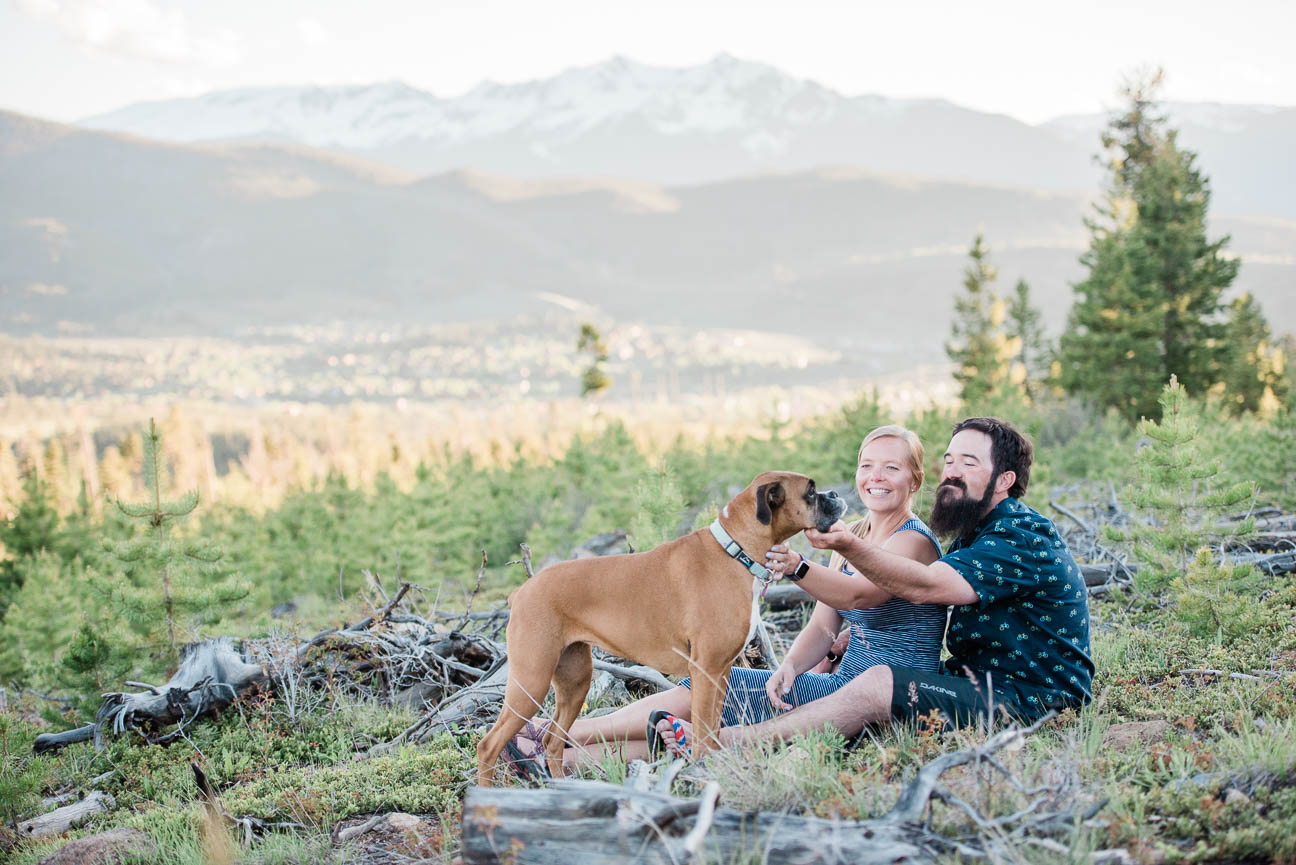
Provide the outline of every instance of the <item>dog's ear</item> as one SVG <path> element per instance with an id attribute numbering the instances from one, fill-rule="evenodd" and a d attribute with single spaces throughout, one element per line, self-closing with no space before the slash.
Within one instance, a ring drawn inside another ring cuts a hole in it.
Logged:
<path id="1" fill-rule="evenodd" d="M 770 525 L 772 521 L 772 511 L 783 505 L 785 498 L 784 488 L 780 482 L 760 485 L 755 491 L 756 505 L 756 516 L 759 522 L 764 525 Z"/>

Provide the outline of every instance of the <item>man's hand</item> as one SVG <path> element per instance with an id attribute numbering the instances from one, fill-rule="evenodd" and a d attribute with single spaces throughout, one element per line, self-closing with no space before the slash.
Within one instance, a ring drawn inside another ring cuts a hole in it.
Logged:
<path id="1" fill-rule="evenodd" d="M 829 549 L 844 554 L 848 551 L 850 547 L 860 540 L 850 532 L 843 521 L 839 520 L 825 532 L 820 532 L 813 528 L 805 529 L 805 536 L 812 546 L 818 549 Z"/>

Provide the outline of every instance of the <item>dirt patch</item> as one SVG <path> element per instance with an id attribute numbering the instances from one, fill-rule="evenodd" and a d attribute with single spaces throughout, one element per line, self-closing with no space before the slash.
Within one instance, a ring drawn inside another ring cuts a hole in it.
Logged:
<path id="1" fill-rule="evenodd" d="M 1168 721 L 1161 719 L 1147 721 L 1131 722 L 1112 725 L 1104 734 L 1103 743 L 1104 748 L 1120 751 L 1133 747 L 1145 747 L 1163 741 L 1173 727 Z"/>
<path id="2" fill-rule="evenodd" d="M 151 840 L 140 830 L 129 828 L 121 828 L 71 841 L 49 856 L 41 860 L 37 865 L 112 865 L 151 854 L 154 848 Z"/>
<path id="3" fill-rule="evenodd" d="M 361 856 L 365 865 L 377 865 L 423 863 L 439 865 L 448 861 L 445 827 L 438 815 L 416 815 L 398 812 L 383 815 L 368 815 L 349 818 L 335 826 L 332 836 L 335 845 L 346 845 Z"/>

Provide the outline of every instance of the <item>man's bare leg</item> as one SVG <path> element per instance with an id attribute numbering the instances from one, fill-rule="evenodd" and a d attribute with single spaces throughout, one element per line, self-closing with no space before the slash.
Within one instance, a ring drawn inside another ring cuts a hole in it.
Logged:
<path id="1" fill-rule="evenodd" d="M 833 728 L 848 738 L 858 735 L 866 724 L 890 720 L 893 679 L 890 666 L 873 666 L 832 694 L 797 707 L 759 724 L 725 727 L 717 733 L 722 746 L 767 741 L 784 741 L 811 730 Z M 663 722 L 657 727 L 668 743 L 672 740 L 667 725 Z"/>

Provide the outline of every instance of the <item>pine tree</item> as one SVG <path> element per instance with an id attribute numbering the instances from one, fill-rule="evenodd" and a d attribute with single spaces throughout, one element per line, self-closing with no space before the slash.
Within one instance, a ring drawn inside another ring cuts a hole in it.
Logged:
<path id="1" fill-rule="evenodd" d="M 608 350 L 598 330 L 590 323 L 583 323 L 577 345 L 577 352 L 589 352 L 592 356 L 592 363 L 582 372 L 581 387 L 581 397 L 592 395 L 597 396 L 605 392 L 612 385 L 612 380 L 606 373 L 603 366 L 609 358 Z"/>
<path id="2" fill-rule="evenodd" d="M 55 508 L 61 512 L 66 512 L 72 505 L 75 499 L 77 486 L 73 484 L 72 475 L 68 463 L 67 450 L 61 439 L 55 435 L 47 441 L 43 452 L 41 477 L 46 486 L 48 494 Z"/>
<path id="3" fill-rule="evenodd" d="M 17 458 L 11 445 L 7 440 L 0 438 L 0 520 L 9 518 L 16 513 L 22 494 L 23 481 Z"/>
<path id="4" fill-rule="evenodd" d="M 1275 343 L 1266 320 L 1258 304 L 1249 293 L 1243 293 L 1230 304 L 1225 343 L 1227 352 L 1222 380 L 1225 401 L 1233 411 L 1260 411 L 1271 415 L 1288 397 L 1286 371 L 1287 357 L 1281 346 Z"/>
<path id="5" fill-rule="evenodd" d="M 1194 153 L 1178 148 L 1177 134 L 1156 111 L 1155 94 L 1162 82 L 1159 72 L 1148 80 L 1131 84 L 1124 92 L 1130 104 L 1124 114 L 1113 119 L 1103 138 L 1113 177 L 1104 203 L 1097 207 L 1099 218 L 1085 221 L 1091 233 L 1090 247 L 1080 258 L 1089 275 L 1074 286 L 1076 297 L 1060 347 L 1060 385 L 1102 407 L 1113 407 L 1130 420 L 1156 416 L 1161 385 L 1172 375 L 1202 394 L 1220 379 L 1224 357 L 1221 295 L 1238 273 L 1238 263 L 1222 255 L 1228 237 L 1212 242 L 1206 239 L 1205 224 L 1210 195 L 1208 181 L 1196 166 Z"/>
<path id="6" fill-rule="evenodd" d="M 0 617 L 11 599 L 23 586 L 26 560 L 42 551 L 61 552 L 63 547 L 58 513 L 50 501 L 48 486 L 32 471 L 27 476 L 23 484 L 24 497 L 12 519 L 0 521 L 0 540 L 7 555 L 0 563 Z"/>
<path id="7" fill-rule="evenodd" d="M 1010 376 L 1012 381 L 1018 382 L 1028 400 L 1036 398 L 1041 395 L 1044 383 L 1049 377 L 1050 354 L 1042 326 L 1042 314 L 1031 302 L 1029 284 L 1023 279 L 1019 279 L 1008 305 L 1005 330 L 1013 360 Z"/>
<path id="8" fill-rule="evenodd" d="M 1252 531 L 1253 520 L 1225 529 L 1213 521 L 1220 515 L 1242 505 L 1256 494 L 1253 482 L 1230 484 L 1219 482 L 1220 467 L 1217 462 L 1205 459 L 1199 454 L 1199 425 L 1185 388 L 1172 376 L 1160 397 L 1161 421 L 1144 418 L 1137 429 L 1147 444 L 1137 451 L 1138 480 L 1129 493 L 1131 503 L 1145 514 L 1148 520 L 1132 522 L 1126 530 L 1108 530 L 1111 539 L 1133 541 L 1135 557 L 1141 562 L 1135 586 L 1144 591 L 1158 591 L 1186 573 L 1199 548 L 1226 535 L 1241 535 Z"/>
<path id="9" fill-rule="evenodd" d="M 1003 328 L 1006 308 L 1002 299 L 992 287 L 998 271 L 990 264 L 982 235 L 978 234 L 969 252 L 970 262 L 964 270 L 964 293 L 956 298 L 950 338 L 945 347 L 947 355 L 955 365 L 954 377 L 960 388 L 960 398 L 965 405 L 973 406 L 982 402 L 1005 381 L 1010 354 Z"/>
<path id="10" fill-rule="evenodd" d="M 629 535 L 635 550 L 641 552 L 649 550 L 678 535 L 686 504 L 670 469 L 664 464 L 659 464 L 655 470 L 639 480 L 635 488 L 636 509 L 629 525 Z"/>
<path id="11" fill-rule="evenodd" d="M 1174 578 L 1170 586 L 1175 616 L 1196 636 L 1231 642 L 1268 627 L 1282 627 L 1273 610 L 1256 600 L 1264 591 L 1269 578 L 1250 563 L 1219 563 L 1209 548 L 1201 548 L 1182 574 Z"/>
<path id="12" fill-rule="evenodd" d="M 178 652 L 177 631 L 190 616 L 215 622 L 230 603 L 247 595 L 250 589 L 221 566 L 222 552 L 207 543 L 177 540 L 173 536 L 173 525 L 189 515 L 198 506 L 198 492 L 192 489 L 171 500 L 164 500 L 167 470 L 162 451 L 162 436 L 153 420 L 142 442 L 144 485 L 150 498 L 142 503 L 129 503 L 118 497 L 111 500 L 122 517 L 140 523 L 145 530 L 127 541 L 104 540 L 104 547 L 117 564 L 119 572 L 106 579 L 91 580 L 143 641 L 156 645 L 163 631 L 172 659 Z"/>

